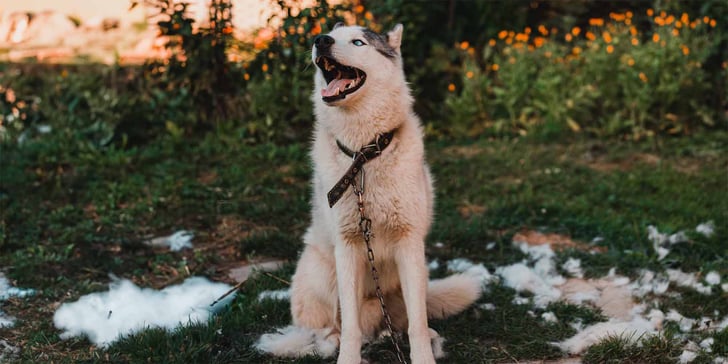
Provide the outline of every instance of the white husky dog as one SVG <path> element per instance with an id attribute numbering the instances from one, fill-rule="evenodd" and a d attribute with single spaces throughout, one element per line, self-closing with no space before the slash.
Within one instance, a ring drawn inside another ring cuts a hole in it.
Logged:
<path id="1" fill-rule="evenodd" d="M 395 329 L 408 332 L 411 362 L 417 364 L 435 362 L 431 343 L 438 335 L 428 328 L 428 318 L 442 318 L 462 311 L 475 301 L 481 293 L 481 282 L 471 275 L 462 274 L 428 282 L 424 242 L 432 221 L 433 209 L 433 192 L 432 179 L 424 158 L 422 127 L 412 108 L 413 101 L 404 76 L 400 49 L 403 27 L 398 25 L 385 35 L 361 27 L 337 25 L 329 34 L 318 36 L 314 42 L 312 58 L 317 67 L 313 99 L 316 119 L 311 155 L 314 169 L 313 178 L 312 223 L 304 237 L 305 246 L 293 277 L 291 289 L 291 310 L 294 326 L 284 329 L 277 334 L 264 335 L 256 345 L 261 350 L 284 356 L 300 356 L 306 354 L 333 355 L 339 345 L 338 364 L 359 364 L 361 360 L 361 345 L 386 328 L 369 265 L 367 247 L 360 228 L 359 196 L 353 190 L 361 188 L 363 172 L 364 192 L 362 196 L 364 215 L 371 220 L 371 246 L 382 292 Z"/>

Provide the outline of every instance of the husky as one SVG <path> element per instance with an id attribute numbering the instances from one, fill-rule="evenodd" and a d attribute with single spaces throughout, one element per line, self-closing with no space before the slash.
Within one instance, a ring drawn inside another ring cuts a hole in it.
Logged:
<path id="1" fill-rule="evenodd" d="M 429 282 L 424 242 L 433 218 L 433 180 L 425 160 L 422 125 L 413 110 L 413 100 L 404 75 L 401 48 L 403 29 L 401 23 L 384 35 L 362 27 L 337 24 L 330 33 L 315 37 L 311 59 L 316 66 L 315 89 L 312 98 L 316 118 L 310 155 L 313 163 L 312 222 L 304 236 L 304 246 L 290 288 L 293 325 L 275 334 L 263 335 L 256 345 L 257 349 L 282 356 L 294 357 L 312 354 L 331 357 L 339 347 L 337 364 L 360 364 L 362 343 L 370 341 L 387 328 L 369 263 L 369 256 L 361 222 L 367 222 L 371 232 L 370 244 L 379 278 L 378 282 L 395 331 L 408 333 L 411 361 L 415 364 L 433 363 L 442 353 L 437 344 L 443 341 L 428 325 L 428 319 L 440 319 L 464 310 L 480 297 L 482 281 L 468 274 L 460 274 Z"/>

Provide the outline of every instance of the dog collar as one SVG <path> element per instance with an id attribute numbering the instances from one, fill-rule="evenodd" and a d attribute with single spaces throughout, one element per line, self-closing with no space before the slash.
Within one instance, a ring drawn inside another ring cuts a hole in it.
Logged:
<path id="1" fill-rule="evenodd" d="M 338 140 L 335 140 L 339 149 L 345 154 L 353 159 L 352 164 L 327 195 L 329 206 L 332 207 L 337 203 L 349 186 L 353 184 L 356 176 L 362 169 L 363 165 L 367 162 L 380 156 L 382 151 L 390 144 L 396 129 L 386 133 L 379 134 L 368 144 L 364 146 L 358 151 L 353 151 L 344 145 Z"/>

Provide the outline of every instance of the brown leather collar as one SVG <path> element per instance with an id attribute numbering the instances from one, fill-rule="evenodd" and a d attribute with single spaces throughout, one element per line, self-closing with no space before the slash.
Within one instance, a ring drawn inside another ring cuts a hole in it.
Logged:
<path id="1" fill-rule="evenodd" d="M 378 157 L 384 149 L 386 149 L 390 144 L 397 129 L 385 133 L 379 134 L 368 144 L 364 146 L 358 151 L 355 152 L 345 146 L 338 140 L 335 140 L 339 149 L 345 154 L 353 159 L 352 164 L 343 176 L 339 180 L 333 188 L 329 191 L 327 195 L 329 206 L 333 207 L 343 195 L 349 186 L 353 184 L 357 175 L 362 169 L 363 165 L 367 162 Z"/>

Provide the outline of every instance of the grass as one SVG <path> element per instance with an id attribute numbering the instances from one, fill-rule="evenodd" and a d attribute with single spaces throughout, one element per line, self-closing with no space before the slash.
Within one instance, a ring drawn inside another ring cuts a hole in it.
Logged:
<path id="1" fill-rule="evenodd" d="M 227 269 L 240 261 L 274 257 L 292 262 L 274 275 L 289 280 L 309 220 L 310 172 L 306 143 L 249 145 L 240 142 L 238 130 L 222 125 L 214 131 L 193 138 L 163 137 L 148 145 L 126 148 L 88 148 L 69 142 L 60 131 L 20 145 L 0 144 L 0 265 L 17 286 L 39 289 L 37 297 L 4 301 L 2 309 L 19 319 L 14 329 L 0 329 L 1 337 L 22 348 L 18 362 L 30 362 L 305 363 L 331 362 L 314 358 L 287 361 L 260 355 L 249 347 L 260 335 L 290 322 L 287 302 L 256 300 L 259 291 L 286 288 L 284 283 L 263 274 L 246 283 L 229 308 L 206 324 L 183 328 L 170 332 L 152 329 L 127 337 L 106 350 L 94 347 L 84 338 L 62 340 L 50 321 L 57 305 L 105 288 L 111 273 L 157 289 L 181 281 L 191 274 L 227 281 Z M 728 132 L 719 131 L 682 138 L 656 138 L 640 143 L 611 140 L 572 139 L 550 142 L 528 139 L 428 141 L 427 152 L 437 184 L 436 222 L 428 239 L 427 258 L 442 261 L 462 256 L 485 264 L 489 269 L 524 258 L 511 244 L 512 235 L 524 229 L 560 233 L 588 243 L 599 236 L 606 253 L 595 255 L 572 250 L 559 255 L 580 257 L 587 276 L 602 276 L 612 267 L 633 278 L 643 268 L 659 271 L 668 268 L 706 272 L 713 269 L 728 276 L 728 199 L 725 194 L 728 183 Z M 495 304 L 496 310 L 473 309 L 431 325 L 446 338 L 447 363 L 512 362 L 529 359 L 555 359 L 566 355 L 550 344 L 576 333 L 568 323 L 580 320 L 585 324 L 605 320 L 599 311 L 559 302 L 546 307 L 561 319 L 557 324 L 542 321 L 539 308 L 511 303 L 516 291 L 496 284 L 479 302 Z M 593 347 L 584 355 L 585 362 L 673 362 L 681 352 L 681 340 L 670 335 L 651 339 L 638 346 L 616 336 Z M 659 262 L 646 235 L 646 226 L 655 225 L 662 231 L 690 230 L 709 219 L 715 222 L 717 235 L 708 238 L 689 232 L 691 242 Z M 719 290 L 708 297 L 686 290 L 661 302 L 662 309 L 676 308 L 685 316 L 696 318 L 724 311 L 728 293 Z M 195 231 L 195 249 L 175 253 L 145 246 L 142 241 L 180 229 Z M 364 356 L 386 362 L 395 357 L 390 343 L 367 345 Z M 726 331 L 715 334 L 714 353 L 726 355 Z M 488 242 L 496 242 L 495 250 L 484 249 Z"/>

